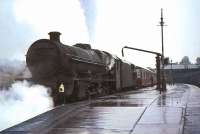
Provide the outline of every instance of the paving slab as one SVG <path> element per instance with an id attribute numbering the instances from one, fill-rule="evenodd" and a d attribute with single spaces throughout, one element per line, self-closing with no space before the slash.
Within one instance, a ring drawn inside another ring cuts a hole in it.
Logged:
<path id="1" fill-rule="evenodd" d="M 152 134 L 181 134 L 183 130 L 184 118 L 184 114 L 189 92 L 187 91 L 188 87 L 184 85 L 176 85 L 175 87 L 162 93 L 159 98 L 154 101 L 146 110 L 141 118 L 135 127 L 132 133 L 133 134 L 147 134 L 145 133 Z"/>
<path id="2" fill-rule="evenodd" d="M 190 84 L 189 88 L 190 90 L 190 94 L 189 94 L 187 106 L 185 112 L 185 116 L 183 133 L 186 134 L 200 134 L 200 88 L 199 88 L 195 86 L 191 86 Z"/>

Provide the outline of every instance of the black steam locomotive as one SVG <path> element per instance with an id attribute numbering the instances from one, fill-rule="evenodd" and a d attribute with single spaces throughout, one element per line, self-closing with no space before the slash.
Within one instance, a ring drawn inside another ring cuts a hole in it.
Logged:
<path id="1" fill-rule="evenodd" d="M 136 70 L 135 65 L 129 63 L 122 60 L 116 56 L 114 56 L 107 52 L 94 49 L 93 50 L 89 44 L 83 44 L 79 43 L 72 46 L 65 45 L 60 42 L 60 32 L 49 32 L 50 39 L 42 39 L 38 40 L 31 45 L 27 53 L 26 59 L 27 65 L 32 74 L 32 80 L 36 83 L 51 87 L 52 91 L 52 95 L 54 99 L 55 105 L 61 104 L 64 101 L 72 101 L 82 99 L 94 95 L 103 95 L 121 91 L 128 88 L 135 88 L 137 85 L 137 74 Z M 151 75 L 154 76 L 154 74 Z"/>

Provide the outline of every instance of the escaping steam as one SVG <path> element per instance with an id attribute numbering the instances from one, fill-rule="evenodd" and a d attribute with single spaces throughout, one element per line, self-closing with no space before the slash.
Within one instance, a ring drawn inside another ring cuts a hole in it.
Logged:
<path id="1" fill-rule="evenodd" d="M 46 111 L 51 109 L 53 107 L 53 103 L 52 99 L 49 95 L 49 89 L 43 86 L 39 85 L 32 85 L 26 81 L 17 81 L 11 85 L 9 89 L 1 89 L 0 92 L 0 131 L 7 128 L 17 124 L 33 117 Z"/>
<path id="2" fill-rule="evenodd" d="M 22 72 L 25 68 L 25 62 L 17 60 L 0 59 L 0 71 L 1 73 L 5 73 L 9 74 L 16 75 Z"/>
<path id="3" fill-rule="evenodd" d="M 109 61 L 109 65 L 108 66 L 109 70 L 111 70 L 115 63 L 115 61 L 113 57 L 110 57 Z"/>
<path id="4" fill-rule="evenodd" d="M 31 75 L 24 61 L 16 60 L 0 59 L 0 89 L 5 88 L 7 88 L 15 81 L 13 80 L 26 78 L 31 78 Z"/>
<path id="5" fill-rule="evenodd" d="M 52 108 L 53 106 L 53 102 L 50 96 L 49 95 L 49 89 L 43 86 L 39 85 L 30 85 L 32 84 L 26 81 L 16 81 L 14 80 L 19 79 L 29 78 L 31 77 L 30 73 L 24 61 L 14 60 L 0 59 L 0 131 L 7 128 L 17 124 L 37 115 L 42 113 Z"/>

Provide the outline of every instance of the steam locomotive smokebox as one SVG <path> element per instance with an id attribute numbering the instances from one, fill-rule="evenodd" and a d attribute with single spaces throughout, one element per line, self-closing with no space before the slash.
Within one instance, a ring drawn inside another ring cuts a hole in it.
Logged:
<path id="1" fill-rule="evenodd" d="M 47 81 L 52 78 L 55 79 L 59 82 L 60 81 L 66 81 L 70 76 L 74 79 L 79 79 L 80 74 L 86 74 L 95 75 L 107 72 L 111 62 L 110 62 L 113 57 L 108 53 L 98 50 L 92 49 L 90 45 L 91 44 L 87 44 L 79 43 L 72 46 L 65 45 L 60 41 L 60 37 L 61 33 L 59 32 L 51 32 L 49 33 L 50 39 L 41 39 L 36 41 L 32 44 L 28 50 L 26 57 L 26 59 L 27 65 L 32 74 L 33 80 L 42 84 L 41 80 L 42 81 Z M 62 77 L 59 76 L 63 75 L 67 77 L 66 78 Z M 44 85 L 49 85 L 45 83 L 44 83 Z"/>

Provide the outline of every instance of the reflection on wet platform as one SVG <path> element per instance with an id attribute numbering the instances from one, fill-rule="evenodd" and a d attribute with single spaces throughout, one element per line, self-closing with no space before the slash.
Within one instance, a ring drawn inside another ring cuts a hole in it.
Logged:
<path id="1" fill-rule="evenodd" d="M 64 105 L 39 116 L 35 118 L 12 128 L 6 130 L 4 133 L 8 133 L 12 132 L 17 133 L 34 133 L 65 134 L 148 134 L 189 134 L 193 133 L 198 134 L 200 133 L 199 124 L 200 114 L 200 104 L 199 100 L 200 96 L 200 89 L 187 85 L 180 84 L 180 85 L 171 86 L 167 91 L 161 94 L 156 90 L 149 89 L 138 91 L 133 91 L 102 97 L 96 100 L 89 100 L 84 102 L 80 102 L 73 104 Z"/>
<path id="2" fill-rule="evenodd" d="M 153 99 L 138 99 L 140 98 L 132 99 L 123 99 L 119 98 L 121 99 L 110 99 L 102 101 L 94 102 L 89 105 L 92 107 L 143 107 L 149 104 L 152 100 Z"/>

